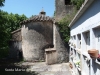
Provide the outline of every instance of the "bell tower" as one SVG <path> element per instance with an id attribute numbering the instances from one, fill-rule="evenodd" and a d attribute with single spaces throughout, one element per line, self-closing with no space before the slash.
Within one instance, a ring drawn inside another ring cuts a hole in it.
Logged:
<path id="1" fill-rule="evenodd" d="M 73 5 L 71 5 L 71 0 L 55 0 L 55 21 L 59 21 L 68 14 L 70 14 L 73 10 Z"/>

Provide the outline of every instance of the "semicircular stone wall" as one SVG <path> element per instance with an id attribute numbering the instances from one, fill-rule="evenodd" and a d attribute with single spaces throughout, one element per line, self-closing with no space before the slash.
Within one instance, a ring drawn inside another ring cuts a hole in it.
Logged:
<path id="1" fill-rule="evenodd" d="M 48 21 L 44 21 L 46 22 L 33 22 L 27 23 L 24 25 L 22 25 L 22 32 L 21 30 L 22 36 L 22 48 L 24 60 L 29 61 L 41 60 L 45 60 L 45 48 L 49 48 L 49 47 L 53 46 L 53 23 Z"/>

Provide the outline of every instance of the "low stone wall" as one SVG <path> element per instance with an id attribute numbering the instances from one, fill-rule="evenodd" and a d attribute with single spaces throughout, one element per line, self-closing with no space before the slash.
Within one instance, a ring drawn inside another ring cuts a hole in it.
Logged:
<path id="1" fill-rule="evenodd" d="M 10 47 L 9 53 L 9 57 L 11 58 L 15 58 L 13 59 L 18 58 L 20 57 L 20 53 L 19 55 L 20 51 L 22 54 L 22 48 L 21 35 L 21 29 L 17 29 L 19 30 L 16 30 L 12 32 L 12 38 L 9 42 L 9 49 Z"/>
<path id="2" fill-rule="evenodd" d="M 57 63 L 57 54 L 56 49 L 52 48 L 47 48 L 49 49 L 45 49 L 46 59 L 46 64 L 50 65 L 53 64 Z"/>

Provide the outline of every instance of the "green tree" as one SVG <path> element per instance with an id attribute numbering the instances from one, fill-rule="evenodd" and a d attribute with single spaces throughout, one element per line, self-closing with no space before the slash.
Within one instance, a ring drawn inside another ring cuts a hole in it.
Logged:
<path id="1" fill-rule="evenodd" d="M 11 32 L 21 27 L 20 22 L 28 18 L 24 15 L 25 14 L 21 15 L 10 13 L 10 14 L 6 12 L 1 10 L 0 13 L 0 57 L 2 57 L 6 56 L 9 49 L 8 42 L 11 38 Z"/>
<path id="2" fill-rule="evenodd" d="M 0 7 L 4 6 L 4 4 L 5 0 L 0 0 Z"/>
<path id="3" fill-rule="evenodd" d="M 71 3 L 75 5 L 77 9 L 78 10 L 79 10 L 81 6 L 84 2 L 86 0 L 71 0 Z"/>

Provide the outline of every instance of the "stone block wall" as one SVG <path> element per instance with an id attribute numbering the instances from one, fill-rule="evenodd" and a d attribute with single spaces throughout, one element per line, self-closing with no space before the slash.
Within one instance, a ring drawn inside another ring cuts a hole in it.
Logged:
<path id="1" fill-rule="evenodd" d="M 30 61 L 41 60 L 45 60 L 45 48 L 47 48 L 51 45 L 53 45 L 53 27 L 52 22 L 47 21 L 45 22 L 34 22 L 28 23 L 24 25 L 22 25 L 22 33 L 21 31 L 22 35 L 22 44 L 23 56 L 26 61 Z"/>
<path id="2" fill-rule="evenodd" d="M 53 64 L 57 63 L 57 54 L 56 49 L 52 48 L 47 48 L 49 49 L 45 49 L 46 57 L 46 64 L 50 65 Z"/>
<path id="3" fill-rule="evenodd" d="M 19 29 L 14 31 L 10 34 L 12 34 L 12 38 L 9 42 L 9 46 L 10 48 L 9 53 L 9 57 L 12 58 L 16 59 L 20 57 L 19 52 L 23 53 L 22 52 L 22 44 L 21 39 L 22 41 L 21 36 L 21 29 Z"/>
<path id="4" fill-rule="evenodd" d="M 21 28 L 16 30 L 12 32 L 11 31 L 12 36 L 12 40 L 21 41 L 22 41 L 21 32 Z"/>
<path id="5" fill-rule="evenodd" d="M 55 0 L 55 8 L 56 6 L 55 10 L 56 9 L 55 13 L 56 11 L 55 16 L 55 20 L 58 22 L 59 21 L 68 14 L 71 14 L 73 12 L 74 6 L 69 4 L 67 5 L 65 5 L 65 0 Z"/>
<path id="6" fill-rule="evenodd" d="M 21 46 L 22 46 L 20 41 L 10 41 L 10 43 L 9 48 L 10 46 L 9 54 L 9 58 L 15 59 L 19 59 L 20 55 L 19 54 L 19 52 L 23 51 L 20 49 L 22 49 Z M 22 55 L 21 54 L 21 56 L 22 56 Z"/>
<path id="7" fill-rule="evenodd" d="M 57 53 L 57 61 L 58 63 L 67 62 L 69 61 L 69 56 L 68 51 L 69 53 L 68 48 L 65 47 L 64 43 L 61 38 L 59 31 L 59 29 L 57 25 L 55 25 L 53 26 L 55 31 L 54 34 L 54 48 L 56 49 Z"/>

